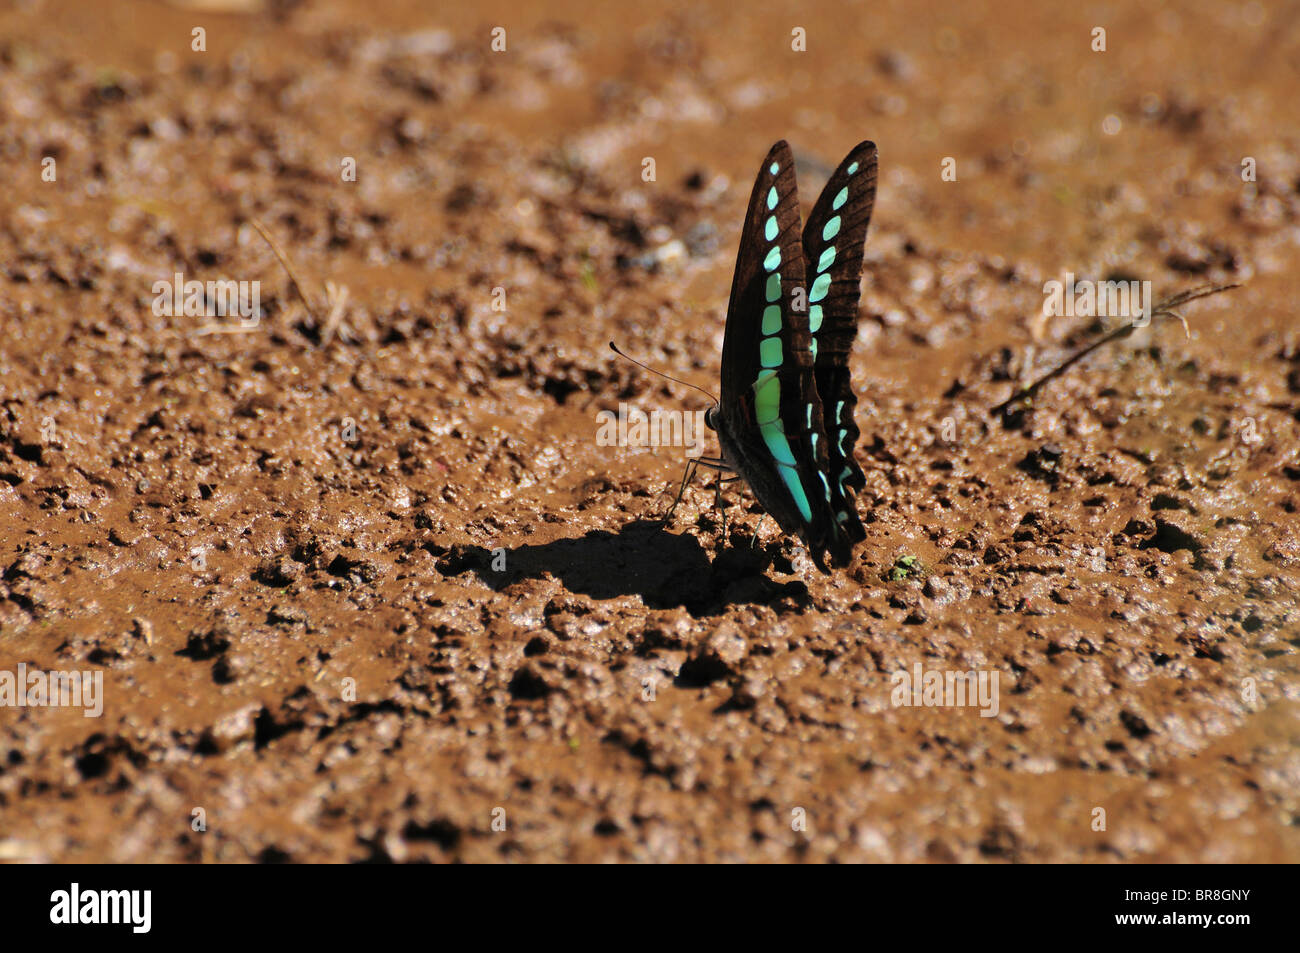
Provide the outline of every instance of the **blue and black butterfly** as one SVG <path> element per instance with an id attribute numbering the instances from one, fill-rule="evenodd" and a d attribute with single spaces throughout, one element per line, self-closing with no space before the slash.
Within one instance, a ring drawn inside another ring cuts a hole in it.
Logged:
<path id="1" fill-rule="evenodd" d="M 698 465 L 734 472 L 746 481 L 763 507 L 786 532 L 801 536 L 820 571 L 827 572 L 825 553 L 837 567 L 849 563 L 853 546 L 866 537 L 857 512 L 856 493 L 865 486 L 865 476 L 853 457 L 859 430 L 854 420 L 855 397 L 850 380 L 849 355 L 856 336 L 864 244 L 877 188 L 877 149 L 871 141 L 861 142 L 845 157 L 822 192 L 802 230 L 793 156 L 787 143 L 781 140 L 770 149 L 755 182 L 742 232 L 727 315 L 721 366 L 721 399 L 704 417 L 719 438 L 721 457 L 692 460 L 682 481 L 683 490 Z"/>

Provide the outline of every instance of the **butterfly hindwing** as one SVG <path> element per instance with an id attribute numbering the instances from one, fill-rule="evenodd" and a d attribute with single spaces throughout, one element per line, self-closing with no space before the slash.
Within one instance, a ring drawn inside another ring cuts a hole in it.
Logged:
<path id="1" fill-rule="evenodd" d="M 856 399 L 850 380 L 849 357 L 857 332 L 860 280 L 865 239 L 875 200 L 877 173 L 877 151 L 873 142 L 863 141 L 846 156 L 824 188 L 804 228 L 802 239 L 808 288 L 808 325 L 813 349 L 816 386 L 824 409 L 824 430 L 828 438 L 828 476 L 831 489 L 831 507 L 835 521 L 854 543 L 866 537 L 853 499 L 866 480 L 853 455 L 859 431 L 854 419 Z"/>
<path id="2" fill-rule="evenodd" d="M 794 309 L 795 292 L 806 293 L 805 257 L 792 153 L 783 140 L 771 149 L 756 179 L 741 238 L 728 313 L 722 360 L 722 424 L 718 431 L 726 454 L 745 478 L 764 507 L 786 531 L 803 536 L 820 567 L 822 552 L 830 547 L 837 561 L 847 558 L 847 542 L 832 518 L 833 489 L 827 477 L 829 443 L 824 427 L 825 416 L 814 373 L 815 361 L 807 309 Z"/>

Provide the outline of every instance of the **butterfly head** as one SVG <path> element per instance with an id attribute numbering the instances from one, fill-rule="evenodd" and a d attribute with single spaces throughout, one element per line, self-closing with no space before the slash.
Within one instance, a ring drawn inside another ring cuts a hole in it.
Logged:
<path id="1" fill-rule="evenodd" d="M 718 430 L 717 419 L 717 415 L 720 407 L 716 404 L 705 411 L 704 422 L 709 429 L 716 432 Z"/>

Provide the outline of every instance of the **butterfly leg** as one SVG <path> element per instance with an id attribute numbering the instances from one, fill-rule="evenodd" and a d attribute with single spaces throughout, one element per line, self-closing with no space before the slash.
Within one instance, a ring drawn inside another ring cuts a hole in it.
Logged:
<path id="1" fill-rule="evenodd" d="M 677 503 L 681 503 L 681 495 L 685 493 L 686 487 L 693 479 L 698 468 L 705 467 L 721 472 L 728 468 L 725 460 L 708 456 L 693 456 L 686 464 L 685 472 L 681 476 L 681 484 L 677 490 L 677 494 L 667 512 L 659 522 L 659 528 L 663 529 L 672 519 L 673 512 L 677 512 Z"/>
<path id="2" fill-rule="evenodd" d="M 676 495 L 668 510 L 660 522 L 660 528 L 665 527 L 670 522 L 689 482 L 693 477 L 699 464 L 698 459 L 690 459 L 685 467 L 683 476 Z"/>
<path id="3" fill-rule="evenodd" d="M 734 474 L 730 476 L 722 476 L 721 473 L 724 467 L 718 467 L 719 471 L 719 475 L 715 490 L 715 507 L 721 511 L 722 533 L 723 537 L 726 538 L 726 526 L 727 522 L 725 501 L 722 496 L 722 489 L 724 485 L 736 482 L 744 479 L 738 474 Z"/>
<path id="4" fill-rule="evenodd" d="M 727 532 L 727 523 L 726 510 L 722 494 L 723 483 L 725 482 L 720 473 L 715 484 L 715 508 L 720 511 L 721 521 L 721 529 L 722 539 L 725 540 Z"/>
<path id="5" fill-rule="evenodd" d="M 671 520 L 676 508 L 680 501 L 688 484 L 693 478 L 699 466 L 704 466 L 708 468 L 720 471 L 727 469 L 724 461 L 719 458 L 698 457 L 690 459 L 685 468 L 682 480 L 674 500 L 667 512 L 660 522 L 660 528 L 666 526 Z"/>
<path id="6" fill-rule="evenodd" d="M 754 533 L 751 539 L 751 543 L 750 545 L 751 549 L 755 547 L 759 537 L 759 531 L 761 528 L 762 523 L 766 516 L 766 513 L 760 515 L 759 520 L 755 527 Z"/>

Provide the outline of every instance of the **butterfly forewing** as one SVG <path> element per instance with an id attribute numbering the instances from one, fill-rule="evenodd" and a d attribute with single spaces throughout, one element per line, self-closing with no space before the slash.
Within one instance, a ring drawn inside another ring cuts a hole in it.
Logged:
<path id="1" fill-rule="evenodd" d="M 850 380 L 849 357 L 857 332 L 860 280 L 865 238 L 874 204 L 877 173 L 877 154 L 875 144 L 866 140 L 853 149 L 832 175 L 812 211 L 802 235 L 808 291 L 808 325 L 813 350 L 816 386 L 823 406 L 828 459 L 827 474 L 831 490 L 831 507 L 836 522 L 854 542 L 866 537 L 856 510 L 854 495 L 866 482 L 853 454 L 859 431 L 854 419 L 856 399 Z"/>
<path id="2" fill-rule="evenodd" d="M 722 359 L 722 410 L 726 433 L 741 459 L 735 460 L 760 501 L 786 531 L 801 534 L 817 560 L 837 535 L 831 511 L 833 489 L 827 479 L 828 441 L 824 428 L 825 413 L 817 390 L 807 309 L 794 309 L 795 294 L 806 295 L 805 262 L 793 158 L 787 143 L 780 141 L 770 151 L 755 182 L 741 238 L 729 307 Z"/>

